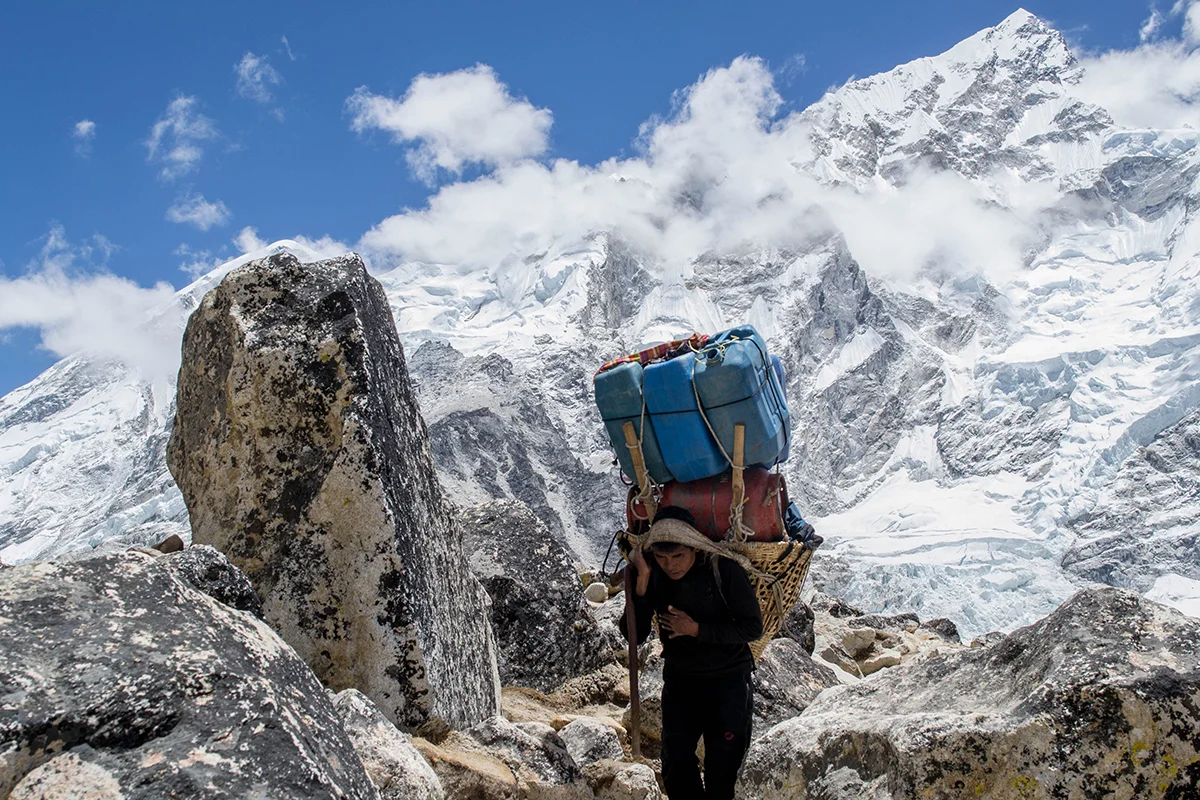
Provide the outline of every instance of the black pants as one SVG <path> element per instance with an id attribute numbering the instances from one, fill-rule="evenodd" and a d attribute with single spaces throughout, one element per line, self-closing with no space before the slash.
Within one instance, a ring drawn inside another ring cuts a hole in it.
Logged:
<path id="1" fill-rule="evenodd" d="M 751 678 L 748 672 L 710 678 L 673 674 L 665 676 L 662 698 L 663 733 L 662 756 L 662 771 L 668 797 L 672 800 L 732 800 L 737 775 L 750 743 L 753 702 Z M 705 745 L 704 778 L 702 783 L 695 752 L 701 736 Z"/>

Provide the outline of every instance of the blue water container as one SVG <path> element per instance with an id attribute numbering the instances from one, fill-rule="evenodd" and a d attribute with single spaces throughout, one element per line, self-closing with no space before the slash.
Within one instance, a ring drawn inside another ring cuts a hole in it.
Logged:
<path id="1" fill-rule="evenodd" d="M 780 357 L 772 355 L 770 357 L 779 389 L 779 395 L 782 399 L 784 420 L 785 442 L 782 452 L 777 459 L 776 463 L 781 463 L 786 461 L 790 455 L 791 433 L 790 413 L 787 402 L 786 379 L 783 363 Z"/>
<path id="2" fill-rule="evenodd" d="M 699 364 L 691 353 L 667 361 L 651 365 L 645 369 L 644 386 L 647 405 L 665 464 L 677 480 L 685 482 L 703 479 L 719 474 L 728 468 L 728 463 L 717 447 L 699 412 L 692 383 L 692 372 Z"/>
<path id="3" fill-rule="evenodd" d="M 733 456 L 734 425 L 745 425 L 745 464 L 771 466 L 783 457 L 789 434 L 789 418 L 780 380 L 768 355 L 765 343 L 752 325 L 745 325 L 716 334 L 693 358 L 695 384 L 709 422 L 725 450 Z"/>
<path id="4" fill-rule="evenodd" d="M 641 433 L 643 455 L 649 475 L 657 483 L 661 484 L 676 479 L 664 462 L 658 441 L 647 409 L 643 425 L 643 368 L 640 363 L 628 362 L 594 376 L 595 398 L 608 435 L 618 458 L 623 473 L 632 481 L 637 482 L 637 476 L 629 449 L 626 444 L 623 428 L 624 422 L 633 422 L 635 432 Z"/>

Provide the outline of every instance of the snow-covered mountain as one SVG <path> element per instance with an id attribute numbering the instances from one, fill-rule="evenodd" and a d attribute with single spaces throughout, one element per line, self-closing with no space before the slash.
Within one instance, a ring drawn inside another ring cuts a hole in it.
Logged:
<path id="1" fill-rule="evenodd" d="M 795 440 L 786 470 L 789 488 L 828 540 L 813 580 L 859 606 L 952 617 L 967 634 L 1014 627 L 1043 616 L 1087 579 L 1132 587 L 1200 614 L 1200 222 L 1196 131 L 1120 129 L 1106 110 L 1078 98 L 1082 69 L 1059 34 L 1023 10 L 948 51 L 842 87 L 802 112 L 763 125 L 762 142 L 780 167 L 752 181 L 726 181 L 739 160 L 688 163 L 684 184 L 655 185 L 653 173 L 614 168 L 604 191 L 656 194 L 665 209 L 700 227 L 736 193 L 765 231 L 685 259 L 666 258 L 616 227 L 523 242 L 489 264 L 375 263 L 403 338 L 444 483 L 462 505 L 493 497 L 519 497 L 569 540 L 582 560 L 597 563 L 622 517 L 623 492 L 591 398 L 591 371 L 605 359 L 670 336 L 752 322 L 786 363 Z M 149 383 L 120 363 L 78 355 L 0 400 L 0 558 L 9 561 L 55 556 L 186 531 L 186 512 L 162 458 L 173 412 L 171 387 Z M 233 262 L 179 292 L 178 305 L 163 313 L 177 336 L 185 315 Z M 936 247 L 920 246 L 924 229 L 939 230 Z M 279 242 L 305 259 L 318 256 L 293 243 Z"/>

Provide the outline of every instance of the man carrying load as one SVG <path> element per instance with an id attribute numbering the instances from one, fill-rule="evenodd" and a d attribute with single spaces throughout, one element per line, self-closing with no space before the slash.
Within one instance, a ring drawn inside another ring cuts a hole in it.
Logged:
<path id="1" fill-rule="evenodd" d="M 746 572 L 733 560 L 721 557 L 703 544 L 709 540 L 696 530 L 693 516 L 682 507 L 660 507 L 645 540 L 653 556 L 648 564 L 640 546 L 631 550 L 629 560 L 636 572 L 634 595 L 637 644 L 649 636 L 652 614 L 658 617 L 664 660 L 662 771 L 667 793 L 672 800 L 732 799 L 737 775 L 750 743 L 753 701 L 752 679 L 754 661 L 749 644 L 764 634 L 761 608 Z M 705 748 L 704 779 L 700 774 L 695 751 L 702 736 Z M 623 617 L 621 627 L 626 639 L 630 636 Z"/>

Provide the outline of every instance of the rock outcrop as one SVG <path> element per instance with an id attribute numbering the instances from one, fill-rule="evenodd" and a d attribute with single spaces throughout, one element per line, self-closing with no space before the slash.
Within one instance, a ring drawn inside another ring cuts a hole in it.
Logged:
<path id="1" fill-rule="evenodd" d="M 799 715 L 822 691 L 838 684 L 838 678 L 832 669 L 805 653 L 801 645 L 789 638 L 778 638 L 769 642 L 758 662 L 753 676 L 754 692 L 754 711 L 753 736 L 760 736 L 776 724 Z"/>
<path id="2" fill-rule="evenodd" d="M 230 608 L 194 588 L 168 557 L 129 552 L 76 562 L 41 562 L 0 570 L 0 765 L 0 798 L 136 798 L 191 797 L 334 798 L 372 800 L 378 796 L 320 683 L 291 648 L 255 616 Z M 225 559 L 213 550 L 194 548 L 187 571 L 218 574 L 232 571 Z"/>
<path id="3" fill-rule="evenodd" d="M 568 679 L 595 669 L 611 653 L 584 597 L 583 588 L 562 535 L 552 533 L 525 504 L 518 501 L 495 501 L 465 509 L 460 516 L 470 567 L 489 594 L 491 602 L 491 620 L 498 647 L 499 672 L 502 684 L 551 691 Z"/>
<path id="4" fill-rule="evenodd" d="M 332 690 L 359 688 L 395 723 L 410 730 L 427 723 L 466 726 L 497 713 L 498 683 L 485 594 L 470 572 L 431 460 L 426 429 L 416 405 L 387 298 L 356 255 L 302 265 L 296 257 L 282 253 L 231 271 L 204 299 L 187 324 L 168 462 L 187 503 L 194 541 L 217 547 L 248 575 L 262 599 L 264 617 Z"/>
<path id="5" fill-rule="evenodd" d="M 1017 798 L 1101 797 L 1179 798 L 1200 796 L 1200 622 L 1124 590 L 1095 588 L 1078 593 L 1048 617 L 988 647 L 961 649 L 886 671 L 861 682 L 824 691 L 802 715 L 777 726 L 751 746 L 737 795 L 752 800 L 775 798 Z"/>

